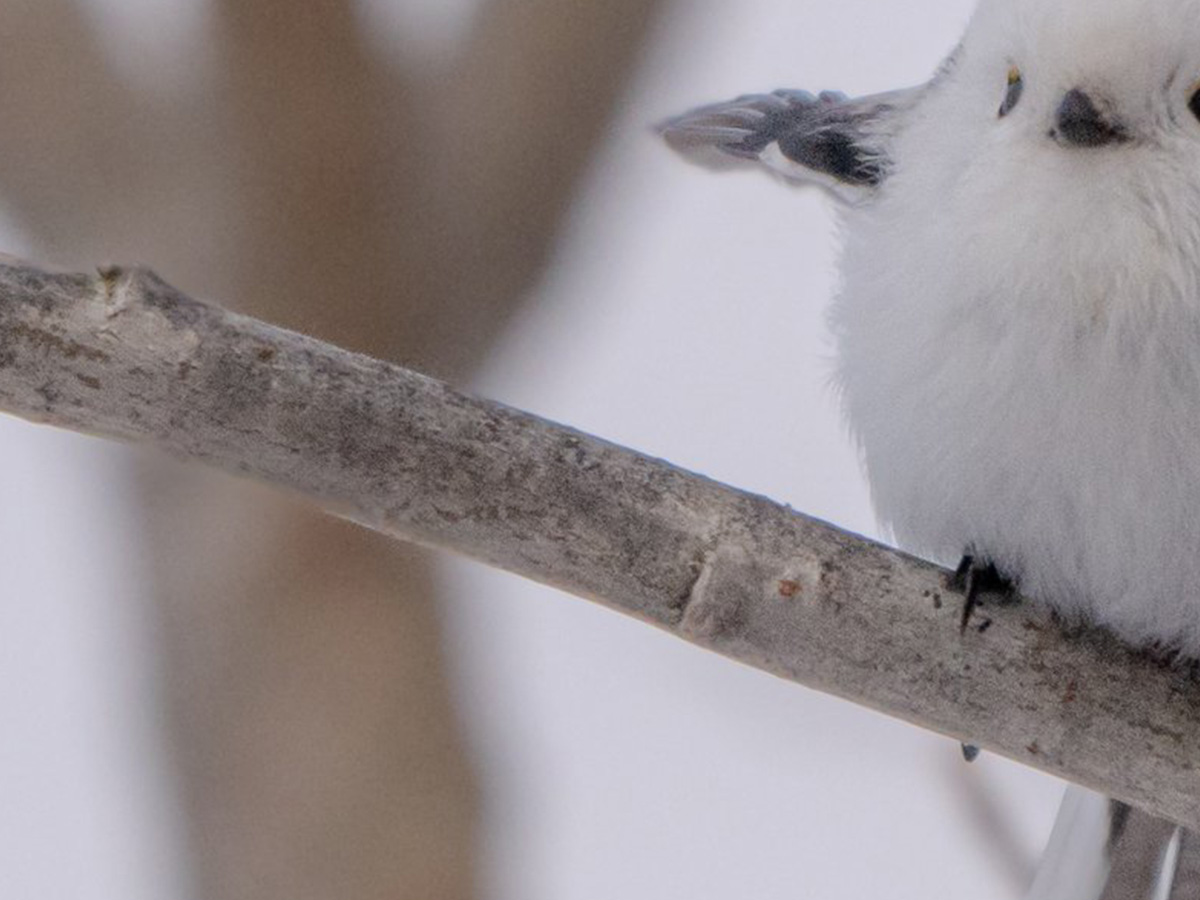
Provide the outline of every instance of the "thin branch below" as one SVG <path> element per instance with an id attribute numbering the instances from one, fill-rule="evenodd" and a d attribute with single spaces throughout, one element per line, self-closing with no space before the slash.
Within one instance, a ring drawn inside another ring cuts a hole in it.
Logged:
<path id="1" fill-rule="evenodd" d="M 15 263 L 0 266 L 0 409 L 37 421 L 155 446 L 298 490 L 339 514 L 400 538 L 452 550 L 613 607 L 726 656 L 963 740 L 1112 795 L 1174 821 L 1200 827 L 1200 785 L 1194 748 L 1200 745 L 1200 685 L 1188 675 L 1127 650 L 1103 634 L 1065 635 L 1048 614 L 1028 603 L 984 608 L 964 634 L 958 632 L 959 601 L 943 589 L 943 570 L 752 495 L 519 411 L 460 394 L 441 382 L 189 299 L 145 270 L 109 269 L 98 275 L 53 274 Z"/>

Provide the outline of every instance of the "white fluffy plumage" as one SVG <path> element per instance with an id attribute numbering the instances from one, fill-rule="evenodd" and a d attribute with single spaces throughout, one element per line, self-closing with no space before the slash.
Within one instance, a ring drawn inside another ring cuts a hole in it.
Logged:
<path id="1" fill-rule="evenodd" d="M 947 563 L 974 546 L 1026 593 L 1070 616 L 1107 626 L 1134 643 L 1158 642 L 1200 657 L 1200 122 L 1188 109 L 1200 72 L 1200 3 L 1115 0 L 987 0 L 978 10 L 948 74 L 929 88 L 892 147 L 890 176 L 875 201 L 845 210 L 841 291 L 831 312 L 838 343 L 838 378 L 849 423 L 862 445 L 877 511 L 904 547 Z M 1079 87 L 1105 99 L 1130 134 L 1127 142 L 1103 147 L 1064 146 L 1050 136 L 1058 103 L 1067 91 Z M 1004 118 L 996 116 L 1010 67 L 1019 66 L 1025 86 L 1020 103 Z"/>
<path id="2" fill-rule="evenodd" d="M 780 93 L 791 109 L 785 121 L 763 98 L 746 98 L 681 117 L 663 127 L 669 140 L 686 150 L 701 144 L 761 162 L 800 180 L 836 179 L 843 189 L 841 286 L 830 313 L 837 342 L 836 380 L 850 427 L 861 445 L 878 514 L 904 548 L 950 565 L 971 549 L 1018 583 L 1023 594 L 1070 617 L 1106 626 L 1133 643 L 1163 645 L 1200 658 L 1200 115 L 1200 1 L 1187 0 L 981 0 L 960 46 L 928 85 L 880 96 L 902 102 L 818 101 Z M 1087 95 L 1086 121 L 1065 122 L 1064 99 L 1074 91 Z M 998 114 L 1015 78 L 1021 82 L 1017 102 Z"/>

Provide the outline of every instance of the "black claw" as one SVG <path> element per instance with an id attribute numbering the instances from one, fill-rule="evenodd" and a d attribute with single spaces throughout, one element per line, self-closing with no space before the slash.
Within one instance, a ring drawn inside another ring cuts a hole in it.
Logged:
<path id="1" fill-rule="evenodd" d="M 974 556 L 966 553 L 961 559 L 955 571 L 948 581 L 948 587 L 954 590 L 963 591 L 967 584 L 967 577 L 974 564 Z"/>
<path id="2" fill-rule="evenodd" d="M 974 762 L 980 755 L 980 748 L 972 744 L 962 743 L 961 748 L 963 759 L 968 763 Z"/>
<path id="3" fill-rule="evenodd" d="M 971 616 L 978 604 L 980 596 L 984 594 L 996 594 L 1007 597 L 1016 592 L 1013 583 L 1001 574 L 992 563 L 979 559 L 972 554 L 964 554 L 955 572 L 948 580 L 948 587 L 964 594 L 964 602 L 960 625 L 960 633 L 965 631 L 970 621 Z"/>

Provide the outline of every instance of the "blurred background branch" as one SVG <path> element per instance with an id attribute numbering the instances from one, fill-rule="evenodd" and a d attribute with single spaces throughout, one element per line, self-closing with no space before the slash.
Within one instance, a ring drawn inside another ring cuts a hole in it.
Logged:
<path id="1" fill-rule="evenodd" d="M 477 10 L 469 37 L 436 67 L 408 67 L 371 50 L 357 4 L 347 0 L 217 0 L 206 13 L 195 79 L 156 93 L 118 73 L 81 8 L 68 0 L 20 0 L 0 5 L 0 189 L 37 255 L 68 265 L 113 258 L 151 259 L 194 293 L 243 298 L 248 311 L 373 354 L 412 362 L 452 379 L 467 378 L 527 294 L 549 254 L 575 185 L 626 85 L 657 0 L 564 4 L 548 0 L 490 0 Z M 445 687 L 435 602 L 436 580 L 429 557 L 317 515 L 265 490 L 232 489 L 219 478 L 149 462 L 143 474 L 146 531 L 165 645 L 161 655 L 178 769 L 184 777 L 198 890 L 205 898 L 464 898 L 475 894 L 477 793 Z"/>

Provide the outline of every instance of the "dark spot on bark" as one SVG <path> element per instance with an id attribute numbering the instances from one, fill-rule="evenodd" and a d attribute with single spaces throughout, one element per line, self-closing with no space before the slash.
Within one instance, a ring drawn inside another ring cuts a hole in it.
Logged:
<path id="1" fill-rule="evenodd" d="M 1062 703 L 1067 704 L 1074 703 L 1077 698 L 1078 683 L 1075 679 L 1071 679 L 1067 685 L 1062 698 Z"/>
<path id="2" fill-rule="evenodd" d="M 1147 718 L 1143 718 L 1129 722 L 1135 727 L 1143 728 L 1149 731 L 1158 737 L 1172 740 L 1177 743 L 1183 743 L 1185 735 L 1177 729 L 1170 728 L 1156 724 Z"/>
<path id="3" fill-rule="evenodd" d="M 466 518 L 465 514 L 459 511 L 445 509 L 438 507 L 436 503 L 431 506 L 433 513 L 442 520 L 451 524 L 457 524 L 461 522 Z"/>
<path id="4" fill-rule="evenodd" d="M 371 477 L 384 474 L 391 459 L 399 456 L 399 452 L 386 443 L 386 436 L 381 434 L 379 411 L 368 397 L 359 397 L 355 403 L 338 406 L 330 430 L 334 439 L 333 450 L 337 457 L 345 466 L 367 474 Z M 432 481 L 447 481 L 460 475 L 459 469 L 469 468 L 460 457 L 454 456 L 455 463 L 449 470 L 435 471 L 436 467 L 430 467 L 425 474 Z"/>
<path id="5" fill-rule="evenodd" d="M 101 381 L 97 378 L 77 373 L 75 376 L 78 381 L 87 387 L 96 390 L 101 389 Z"/>
<path id="6" fill-rule="evenodd" d="M 1034 740 L 1024 748 L 1032 755 L 1037 756 L 1041 754 L 1041 749 L 1037 740 Z"/>
<path id="7" fill-rule="evenodd" d="M 263 409 L 266 401 L 266 396 L 270 389 L 270 373 L 255 364 L 235 350 L 220 351 L 211 363 L 205 380 L 204 391 L 212 404 L 212 415 L 221 423 L 240 419 L 249 412 Z"/>
<path id="8" fill-rule="evenodd" d="M 80 288 L 88 290 L 90 280 L 89 276 L 54 274 L 23 268 L 12 268 L 5 266 L 5 275 L 22 295 L 19 302 L 32 307 L 44 314 L 50 312 L 57 307 L 73 301 Z M 67 285 L 60 289 L 59 285 Z"/>
<path id="9" fill-rule="evenodd" d="M 109 354 L 95 348 L 87 346 L 76 341 L 64 338 L 44 329 L 32 327 L 24 323 L 17 322 L 10 325 L 6 330 L 8 335 L 48 353 L 56 353 L 69 360 L 82 358 L 95 362 L 104 362 L 110 359 Z"/>
<path id="10" fill-rule="evenodd" d="M 270 362 L 275 358 L 276 352 L 274 348 L 268 347 L 261 347 L 257 353 L 257 358 L 262 362 Z"/>
<path id="11" fill-rule="evenodd" d="M 780 580 L 778 589 L 781 596 L 788 599 L 793 598 L 802 592 L 802 586 L 799 582 L 792 580 Z"/>

